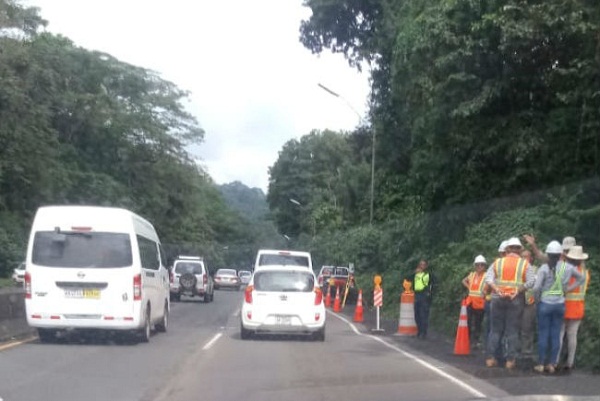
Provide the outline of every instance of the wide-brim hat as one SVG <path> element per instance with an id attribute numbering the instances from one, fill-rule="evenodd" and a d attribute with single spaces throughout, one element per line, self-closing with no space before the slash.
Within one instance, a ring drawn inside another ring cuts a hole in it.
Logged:
<path id="1" fill-rule="evenodd" d="M 587 260 L 589 256 L 588 254 L 583 252 L 583 248 L 580 246 L 572 246 L 568 252 L 566 256 L 567 258 L 575 260 Z"/>

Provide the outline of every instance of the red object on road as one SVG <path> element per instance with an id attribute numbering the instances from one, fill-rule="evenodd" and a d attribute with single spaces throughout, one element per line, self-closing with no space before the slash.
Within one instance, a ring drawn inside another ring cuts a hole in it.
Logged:
<path id="1" fill-rule="evenodd" d="M 331 292 L 329 288 L 330 287 L 326 287 L 327 292 L 325 300 L 325 307 L 327 308 L 331 307 Z"/>
<path id="2" fill-rule="evenodd" d="M 341 304 L 339 287 L 336 287 L 336 298 L 335 296 L 333 311 L 336 312 L 341 312 Z"/>
<path id="3" fill-rule="evenodd" d="M 455 355 L 470 355 L 470 344 L 468 324 L 467 307 L 467 301 L 463 299 L 461 307 L 457 332 L 455 343 L 454 352 Z"/>
<path id="4" fill-rule="evenodd" d="M 363 322 L 363 315 L 362 294 L 362 290 L 359 290 L 357 302 L 353 319 L 354 322 Z"/>

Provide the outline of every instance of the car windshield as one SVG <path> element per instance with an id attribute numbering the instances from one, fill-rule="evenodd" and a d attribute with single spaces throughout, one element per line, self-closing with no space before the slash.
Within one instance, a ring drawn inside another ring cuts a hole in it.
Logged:
<path id="1" fill-rule="evenodd" d="M 242 277 L 246 277 L 251 276 L 251 272 L 249 272 L 243 271 L 245 272 L 240 272 L 239 276 Z"/>
<path id="2" fill-rule="evenodd" d="M 309 258 L 302 256 L 298 256 L 286 254 L 264 254 L 259 257 L 259 266 L 276 265 L 281 265 L 298 266 L 309 267 Z"/>
<path id="3" fill-rule="evenodd" d="M 332 274 L 333 270 L 333 268 L 323 268 L 321 272 L 321 274 L 325 276 L 330 275 Z"/>
<path id="4" fill-rule="evenodd" d="M 236 270 L 230 269 L 219 269 L 216 274 L 216 275 L 221 276 L 237 276 Z"/>
<path id="5" fill-rule="evenodd" d="M 254 280 L 254 287 L 256 291 L 275 292 L 309 292 L 313 290 L 314 286 L 314 278 L 311 273 L 302 272 L 270 271 L 264 271 L 255 273 Z"/>
<path id="6" fill-rule="evenodd" d="M 58 233 L 54 231 L 35 232 L 32 255 L 32 262 L 37 265 L 49 267 L 84 268 L 117 268 L 132 266 L 132 256 L 130 235 L 122 233 L 96 232 L 70 232 L 62 231 Z"/>
<path id="7" fill-rule="evenodd" d="M 336 276 L 348 276 L 349 272 L 347 268 L 343 268 L 337 267 L 334 274 Z"/>
<path id="8" fill-rule="evenodd" d="M 203 273 L 202 264 L 197 262 L 176 262 L 174 271 L 178 274 L 192 273 L 193 274 L 201 274 Z"/>

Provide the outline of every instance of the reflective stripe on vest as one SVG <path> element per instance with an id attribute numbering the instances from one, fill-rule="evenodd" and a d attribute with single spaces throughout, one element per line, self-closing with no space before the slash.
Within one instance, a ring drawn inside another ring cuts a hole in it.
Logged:
<path id="1" fill-rule="evenodd" d="M 542 292 L 542 296 L 553 295 L 560 296 L 564 294 L 563 290 L 562 279 L 564 275 L 566 268 L 566 262 L 562 262 L 558 270 L 555 274 L 555 278 L 554 282 L 551 287 L 547 290 Z"/>
<path id="2" fill-rule="evenodd" d="M 485 282 L 484 281 L 484 273 L 478 275 L 474 272 L 471 272 L 468 278 L 469 284 L 469 296 L 473 297 L 477 297 L 484 298 L 483 290 Z"/>
<path id="3" fill-rule="evenodd" d="M 420 272 L 415 274 L 414 285 L 414 291 L 418 292 L 423 290 L 428 286 L 429 282 L 429 273 L 424 272 Z"/>
<path id="4" fill-rule="evenodd" d="M 528 263 L 524 258 L 507 256 L 496 260 L 494 263 L 494 270 L 496 277 L 496 285 L 504 292 L 513 293 L 517 291 L 519 286 L 524 283 L 523 276 L 526 266 L 527 268 Z"/>
<path id="5" fill-rule="evenodd" d="M 472 272 L 468 277 L 469 287 L 469 291 L 468 302 L 472 309 L 479 310 L 483 310 L 485 306 L 484 290 L 485 282 L 484 277 L 486 273 L 477 274 L 476 272 Z"/>
<path id="6" fill-rule="evenodd" d="M 585 278 L 585 282 L 580 286 L 567 293 L 565 297 L 566 300 L 578 301 L 584 301 L 586 292 L 589 285 L 590 278 L 590 274 L 588 270 L 580 265 L 577 269 Z M 573 284 L 576 280 L 575 277 L 571 277 L 569 284 Z"/>

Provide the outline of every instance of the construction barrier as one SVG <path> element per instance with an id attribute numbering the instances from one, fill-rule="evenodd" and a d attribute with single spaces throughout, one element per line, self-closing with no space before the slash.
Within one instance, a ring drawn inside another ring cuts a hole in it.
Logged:
<path id="1" fill-rule="evenodd" d="M 340 286 L 336 287 L 336 298 L 335 296 L 333 311 L 336 312 L 341 312 L 341 307 L 340 292 L 339 287 Z"/>
<path id="2" fill-rule="evenodd" d="M 470 344 L 468 324 L 467 305 L 466 299 L 462 301 L 455 343 L 454 352 L 455 355 L 470 355 Z"/>
<path id="3" fill-rule="evenodd" d="M 353 319 L 354 322 L 363 322 L 363 315 L 362 294 L 362 290 L 359 290 L 357 302 Z"/>
<path id="4" fill-rule="evenodd" d="M 418 332 L 418 331 L 415 319 L 414 308 L 414 291 L 401 293 L 400 302 L 399 321 L 397 334 L 404 336 L 415 336 Z"/>

